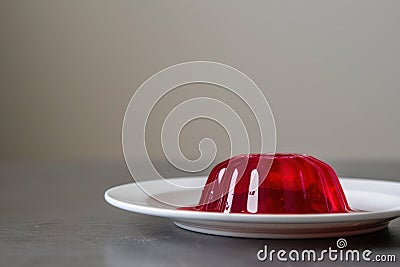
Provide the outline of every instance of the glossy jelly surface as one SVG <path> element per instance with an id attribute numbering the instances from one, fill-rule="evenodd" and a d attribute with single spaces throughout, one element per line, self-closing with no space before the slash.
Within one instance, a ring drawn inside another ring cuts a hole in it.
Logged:
<path id="1" fill-rule="evenodd" d="M 351 211 L 349 207 L 337 176 L 333 169 L 327 164 L 311 156 L 299 154 L 249 154 L 234 157 L 216 165 L 211 172 L 204 187 L 198 206 L 192 208 L 193 210 L 226 213 L 286 214 L 343 213 Z"/>

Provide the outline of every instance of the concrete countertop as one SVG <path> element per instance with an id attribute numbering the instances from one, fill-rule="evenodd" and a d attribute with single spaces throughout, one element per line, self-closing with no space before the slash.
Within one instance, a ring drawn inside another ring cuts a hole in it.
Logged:
<path id="1" fill-rule="evenodd" d="M 308 240 L 281 240 L 230 238 L 194 233 L 176 227 L 170 220 L 130 213 L 110 206 L 103 199 L 103 194 L 106 189 L 115 185 L 132 182 L 123 162 L 79 163 L 1 162 L 0 167 L 0 266 L 181 266 L 265 266 L 270 265 L 285 266 L 302 263 L 278 262 L 259 262 L 256 253 L 266 245 L 272 249 L 313 249 L 320 250 L 336 246 L 336 238 Z M 376 233 L 350 237 L 346 237 L 349 249 L 370 249 L 376 254 L 395 255 L 397 263 L 374 263 L 379 266 L 397 266 L 400 259 L 400 218 L 390 224 L 388 229 Z M 393 174 L 399 173 L 399 163 L 389 163 L 347 164 L 335 163 L 334 166 L 341 176 L 352 176 L 365 177 L 369 167 L 372 174 L 388 180 L 397 180 Z M 305 262 L 307 266 L 313 265 L 342 266 L 347 263 L 341 262 L 325 261 L 321 262 Z M 359 265 L 363 263 L 352 262 L 347 265 Z"/>

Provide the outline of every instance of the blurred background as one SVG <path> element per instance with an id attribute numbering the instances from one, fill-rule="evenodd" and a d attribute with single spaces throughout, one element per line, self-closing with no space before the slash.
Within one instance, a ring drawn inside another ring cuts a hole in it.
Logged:
<path id="1" fill-rule="evenodd" d="M 386 174 L 390 179 L 396 175 L 400 159 L 400 107 L 398 103 L 400 96 L 400 30 L 399 1 L 233 1 L 228 2 L 212 1 L 61 1 L 45 0 L 27 1 L 1 0 L 0 5 L 0 120 L 1 126 L 0 159 L 8 161 L 123 162 L 121 131 L 123 116 L 128 103 L 134 92 L 148 77 L 164 68 L 178 63 L 195 60 L 208 60 L 228 64 L 244 72 L 256 82 L 267 98 L 274 114 L 277 128 L 277 151 L 309 153 L 333 164 L 344 174 L 362 176 L 379 175 L 379 168 L 386 169 Z M 238 98 L 218 87 L 207 85 L 182 86 L 160 101 L 148 125 L 148 148 L 153 160 L 165 165 L 160 140 L 160 129 L 163 117 L 177 104 L 188 98 L 204 95 L 221 99 L 230 104 L 244 119 L 252 117 Z M 198 158 L 197 141 L 207 136 L 213 138 L 218 146 L 217 160 L 222 160 L 230 150 L 226 134 L 220 127 L 209 121 L 197 120 L 185 127 L 180 138 L 182 150 L 188 158 Z M 371 162 L 381 163 L 364 172 L 351 173 L 355 166 L 369 166 Z M 251 133 L 255 124 L 250 121 L 248 126 Z M 138 162 L 146 155 L 137 155 Z"/>

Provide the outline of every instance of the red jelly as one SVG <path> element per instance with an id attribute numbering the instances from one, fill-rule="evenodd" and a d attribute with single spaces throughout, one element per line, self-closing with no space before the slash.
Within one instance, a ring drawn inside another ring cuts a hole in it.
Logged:
<path id="1" fill-rule="evenodd" d="M 327 164 L 311 156 L 299 154 L 251 154 L 237 156 L 220 163 L 213 168 L 204 187 L 199 204 L 193 210 L 227 213 L 285 214 L 339 213 L 352 211 L 349 207 L 337 176 L 333 169 Z"/>

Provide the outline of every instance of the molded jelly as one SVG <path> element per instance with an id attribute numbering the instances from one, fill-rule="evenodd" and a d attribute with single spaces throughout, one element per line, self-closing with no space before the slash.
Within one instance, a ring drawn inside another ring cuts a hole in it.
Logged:
<path id="1" fill-rule="evenodd" d="M 351 211 L 335 171 L 327 164 L 311 156 L 299 154 L 249 154 L 234 157 L 218 164 L 212 169 L 202 193 L 199 205 L 193 208 L 193 210 L 227 213 L 285 214 L 343 213 Z"/>

